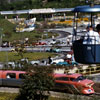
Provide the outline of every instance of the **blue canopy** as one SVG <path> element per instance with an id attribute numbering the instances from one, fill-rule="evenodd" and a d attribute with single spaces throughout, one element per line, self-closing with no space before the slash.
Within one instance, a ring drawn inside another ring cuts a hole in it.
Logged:
<path id="1" fill-rule="evenodd" d="M 78 6 L 75 8 L 74 8 L 73 12 L 100 12 L 100 5 L 95 5 L 92 7 L 89 5 L 86 5 L 82 6 Z"/>

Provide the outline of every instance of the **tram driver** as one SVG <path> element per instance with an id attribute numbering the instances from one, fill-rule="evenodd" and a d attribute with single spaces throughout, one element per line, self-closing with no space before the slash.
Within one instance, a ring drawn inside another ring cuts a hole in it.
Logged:
<path id="1" fill-rule="evenodd" d="M 99 33 L 94 31 L 92 26 L 88 26 L 87 29 L 87 33 L 85 35 L 83 42 L 83 44 L 100 44 L 100 42 Z"/>

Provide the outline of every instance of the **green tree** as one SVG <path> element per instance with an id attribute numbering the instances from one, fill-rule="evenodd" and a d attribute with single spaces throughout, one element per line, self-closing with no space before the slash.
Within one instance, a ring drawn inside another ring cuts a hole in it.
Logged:
<path id="1" fill-rule="evenodd" d="M 29 9 L 44 8 L 51 8 L 49 7 L 54 8 L 71 8 L 76 6 L 85 4 L 85 0 L 84 1 L 78 0 L 24 0 L 18 1 L 16 0 L 16 2 L 7 3 L 7 0 L 0 0 L 0 10 L 16 10 Z"/>
<path id="2" fill-rule="evenodd" d="M 6 0 L 0 0 L 0 10 L 5 8 L 5 10 L 8 4 Z"/>
<path id="3" fill-rule="evenodd" d="M 44 91 L 47 91 L 48 94 L 50 89 L 51 90 L 54 85 L 54 80 L 52 76 L 50 75 L 52 72 L 52 70 L 48 67 L 34 67 L 34 69 L 32 69 L 28 72 L 32 74 L 26 75 L 25 81 L 24 79 L 24 83 L 20 91 L 20 96 L 16 99 L 19 100 L 44 100 L 42 99 L 47 98 L 49 97 L 45 95 Z"/>

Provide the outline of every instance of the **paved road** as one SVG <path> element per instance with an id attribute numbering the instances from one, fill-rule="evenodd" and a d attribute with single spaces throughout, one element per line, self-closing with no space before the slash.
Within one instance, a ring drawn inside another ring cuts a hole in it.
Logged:
<path id="1" fill-rule="evenodd" d="M 34 51 L 39 52 L 44 52 L 50 49 L 51 49 L 51 47 L 45 46 L 40 46 L 36 47 L 33 48 L 29 47 L 25 49 L 29 52 L 36 52 Z M 65 46 L 67 47 L 61 47 L 60 50 L 62 52 L 66 52 L 70 51 L 71 46 L 70 48 L 70 46 Z"/>
<path id="2" fill-rule="evenodd" d="M 53 29 L 49 29 L 49 31 L 53 30 L 66 32 L 72 34 L 73 34 L 73 27 L 70 27 L 66 28 L 59 28 Z"/>
<path id="3" fill-rule="evenodd" d="M 67 36 L 71 34 L 72 34 L 72 28 L 63 28 L 59 29 L 51 29 L 47 30 L 55 33 L 58 33 L 60 35 L 54 39 L 57 39 L 55 40 L 66 41 L 67 40 Z M 34 47 L 27 47 L 26 50 L 29 51 L 41 51 L 39 52 L 44 51 L 47 49 L 47 50 L 51 48 L 52 45 L 47 45 L 45 46 L 39 46 L 32 48 Z M 66 46 L 62 48 L 61 47 L 61 51 L 70 51 L 70 47 L 67 47 L 67 44 L 63 44 L 61 45 L 57 45 L 60 46 Z M 13 47 L 3 47 L 5 48 L 0 47 L 0 51 L 12 51 L 10 50 L 15 48 Z M 47 39 L 44 41 L 50 41 L 53 39 Z M 68 31 L 68 32 L 67 33 L 67 31 Z M 42 39 L 42 41 L 43 41 L 43 40 Z"/>
<path id="4" fill-rule="evenodd" d="M 2 47 L 4 48 L 0 47 L 0 51 L 12 51 L 10 50 L 14 48 L 12 47 Z"/>
<path id="5" fill-rule="evenodd" d="M 19 93 L 19 88 L 14 88 L 4 87 L 0 87 L 0 92 L 4 92 L 7 93 L 5 92 L 10 93 Z"/>
<path id="6" fill-rule="evenodd" d="M 58 40 L 65 41 L 67 40 L 67 36 L 73 34 L 73 28 L 71 27 L 67 27 L 69 28 L 61 28 L 51 29 L 47 30 L 51 32 L 59 33 L 59 36 L 54 39 Z"/>
<path id="7" fill-rule="evenodd" d="M 51 92 L 48 94 L 47 92 L 47 95 L 50 95 L 52 97 L 61 98 L 59 99 L 63 98 L 61 99 L 66 99 L 67 98 L 71 100 L 71 99 L 75 98 L 79 99 L 83 99 L 84 97 L 85 100 L 89 99 L 87 100 L 91 100 L 91 98 L 93 98 L 97 97 L 98 99 L 99 100 L 100 96 L 99 92 L 97 96 L 95 93 L 92 97 L 92 95 L 89 96 L 85 95 L 87 96 L 83 95 L 79 96 L 81 95 L 79 95 L 66 93 L 60 92 L 49 91 Z M 11 93 L 19 93 L 19 88 L 14 88 L 4 87 L 0 87 L 0 92 Z M 45 92 L 45 94 L 46 94 L 46 93 Z"/>

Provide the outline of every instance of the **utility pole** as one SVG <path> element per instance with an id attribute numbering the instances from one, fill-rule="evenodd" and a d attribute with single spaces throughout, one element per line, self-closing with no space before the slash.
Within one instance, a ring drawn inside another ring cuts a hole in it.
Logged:
<path id="1" fill-rule="evenodd" d="M 2 40 L 3 34 L 2 33 L 3 29 L 1 27 L 0 30 L 0 48 L 2 44 Z"/>

